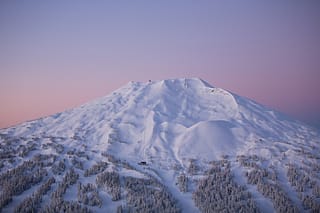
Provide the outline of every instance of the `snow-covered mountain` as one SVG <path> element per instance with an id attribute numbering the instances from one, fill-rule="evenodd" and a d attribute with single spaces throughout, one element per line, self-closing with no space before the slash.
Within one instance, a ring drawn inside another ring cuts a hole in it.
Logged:
<path id="1" fill-rule="evenodd" d="M 173 79 L 160 81 L 132 82 L 104 97 L 67 111 L 5 129 L 0 130 L 0 211 L 5 212 L 62 212 L 107 212 L 220 212 L 224 210 L 230 212 L 320 212 L 320 134 L 315 130 L 278 112 L 269 109 L 255 102 L 222 89 L 213 87 L 199 79 Z"/>

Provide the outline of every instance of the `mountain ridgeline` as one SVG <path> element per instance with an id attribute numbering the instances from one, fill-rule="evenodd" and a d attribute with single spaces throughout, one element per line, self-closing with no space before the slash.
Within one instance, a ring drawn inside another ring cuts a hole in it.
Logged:
<path id="1" fill-rule="evenodd" d="M 318 131 L 300 122 L 248 99 L 219 88 L 214 87 L 202 80 L 194 78 L 143 82 L 131 82 L 108 95 L 70 110 L 0 130 L 0 212 L 243 212 L 320 212 L 320 135 Z"/>

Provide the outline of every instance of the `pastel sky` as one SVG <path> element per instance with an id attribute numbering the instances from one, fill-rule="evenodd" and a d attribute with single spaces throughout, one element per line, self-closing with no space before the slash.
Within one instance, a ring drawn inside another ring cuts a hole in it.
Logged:
<path id="1" fill-rule="evenodd" d="M 0 0 L 0 128 L 6 127 L 28 120 L 34 119 L 70 108 L 107 94 L 130 81 L 146 81 L 150 79 L 162 79 L 182 77 L 200 77 L 211 84 L 250 98 L 270 107 L 312 124 L 320 123 L 320 0 L 265 0 L 225 0 L 221 1 L 187 0 L 127 0 L 104 1 L 100 0 L 81 1 L 63 0 Z"/>

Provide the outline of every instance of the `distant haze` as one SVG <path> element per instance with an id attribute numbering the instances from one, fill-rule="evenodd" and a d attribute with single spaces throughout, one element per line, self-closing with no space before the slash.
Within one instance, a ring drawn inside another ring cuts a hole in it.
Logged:
<path id="1" fill-rule="evenodd" d="M 309 123 L 320 124 L 320 1 L 297 1 L 293 0 L 277 1 L 187 1 L 62 1 L 54 1 L 30 0 L 26 1 L 2 0 L 0 4 L 0 128 L 64 110 L 107 94 L 131 81 L 146 81 L 154 79 L 161 79 L 189 77 L 198 77 L 204 79 L 214 86 L 222 88 L 247 97 Z"/>

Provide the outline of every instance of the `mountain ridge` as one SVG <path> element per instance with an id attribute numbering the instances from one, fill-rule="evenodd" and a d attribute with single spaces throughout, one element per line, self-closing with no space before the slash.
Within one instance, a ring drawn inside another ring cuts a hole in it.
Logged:
<path id="1" fill-rule="evenodd" d="M 200 197 L 207 193 L 206 197 L 215 196 L 210 192 L 202 191 L 201 185 L 213 180 L 212 171 L 228 179 L 218 178 L 211 186 L 217 183 L 230 185 L 235 192 L 255 195 L 244 206 L 231 198 L 221 198 L 230 211 L 238 205 L 243 209 L 267 212 L 282 212 L 282 206 L 288 209 L 308 212 L 320 205 L 318 198 L 320 166 L 320 138 L 318 132 L 300 122 L 289 119 L 280 113 L 265 107 L 253 101 L 219 88 L 214 87 L 199 78 L 140 82 L 131 82 L 103 97 L 66 111 L 8 128 L 0 130 L 0 142 L 13 148 L 1 147 L 1 153 L 11 153 L 4 156 L 4 164 L 0 174 L 0 187 L 1 185 L 1 175 L 15 168 L 27 159 L 34 160 L 38 154 L 48 156 L 54 154 L 53 166 L 42 168 L 58 176 L 67 175 L 66 170 L 75 168 L 79 178 L 78 182 L 88 183 L 87 173 L 90 177 L 92 168 L 101 168 L 101 172 L 91 173 L 97 178 L 96 187 L 100 185 L 99 179 L 103 172 L 116 172 L 116 177 L 126 180 L 130 177 L 139 178 L 138 182 L 150 177 L 153 186 L 168 189 L 167 193 L 161 195 L 170 201 L 167 207 L 174 211 L 179 209 L 185 212 L 195 212 L 213 208 L 210 203 L 204 202 Z M 102 207 L 92 207 L 83 201 L 81 205 L 94 211 L 115 210 L 119 204 L 111 200 L 122 200 L 121 208 L 127 211 L 138 207 L 125 197 L 126 193 L 130 193 L 130 186 L 118 184 L 121 194 L 110 200 L 101 199 Z M 312 183 L 307 190 L 297 189 L 295 179 L 290 180 L 292 170 L 301 173 L 301 177 L 308 177 Z M 114 195 L 114 191 L 97 189 L 97 193 Z M 59 167 L 61 161 L 65 169 L 59 175 L 54 168 Z M 18 202 L 13 202 L 5 210 L 14 209 Z M 285 198 L 279 205 L 277 200 L 280 195 Z M 315 197 L 310 201 L 305 201 L 306 195 Z M 13 164 L 6 156 L 15 156 Z M 265 187 L 272 190 L 275 195 L 267 193 Z M 310 170 L 315 170 L 314 174 L 306 174 Z M 19 147 L 25 147 L 26 151 L 21 151 Z M 105 203 L 112 203 L 110 209 Z M 114 173 L 107 174 L 114 178 Z M 61 202 L 65 205 L 73 204 Z M 59 205 L 51 202 L 50 205 Z M 158 206 L 156 202 L 151 205 Z M 58 190 L 59 186 L 53 189 Z"/>

